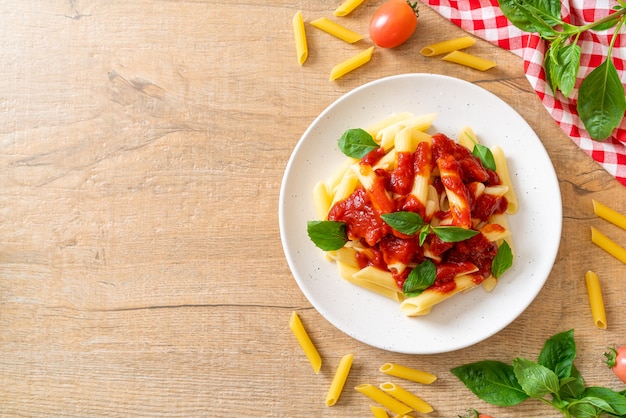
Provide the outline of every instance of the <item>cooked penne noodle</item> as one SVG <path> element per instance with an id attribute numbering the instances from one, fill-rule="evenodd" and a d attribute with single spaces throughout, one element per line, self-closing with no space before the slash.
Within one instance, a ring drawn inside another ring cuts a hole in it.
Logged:
<path id="1" fill-rule="evenodd" d="M 472 128 L 467 126 L 460 131 L 459 135 L 458 142 L 469 150 L 473 150 L 478 140 Z"/>
<path id="2" fill-rule="evenodd" d="M 404 129 L 408 129 L 408 132 L 417 131 L 425 131 L 430 128 L 437 114 L 435 113 L 431 113 L 427 114 L 424 114 L 411 117 L 390 125 L 383 129 L 379 130 L 375 138 L 377 143 L 387 151 L 395 146 L 395 139 L 398 133 Z"/>
<path id="3" fill-rule="evenodd" d="M 298 11 L 293 18 L 292 22 L 295 40 L 298 63 L 302 66 L 307 59 L 308 55 L 308 45 L 306 37 L 306 33 L 304 23 L 303 15 L 301 11 Z"/>
<path id="4" fill-rule="evenodd" d="M 495 62 L 485 59 L 460 51 L 453 51 L 441 58 L 445 61 L 451 62 L 482 71 L 485 71 L 496 66 Z"/>
<path id="5" fill-rule="evenodd" d="M 379 131 L 387 127 L 396 123 L 414 116 L 411 112 L 402 112 L 401 113 L 395 114 L 384 119 L 379 122 L 369 126 L 365 130 L 374 138 L 376 138 Z"/>
<path id="6" fill-rule="evenodd" d="M 338 202 L 343 200 L 347 198 L 352 194 L 359 182 L 359 179 L 352 169 L 351 165 L 348 170 L 346 170 L 343 177 L 337 187 L 332 200 L 330 207 L 334 205 Z"/>
<path id="7" fill-rule="evenodd" d="M 291 330 L 296 337 L 305 354 L 314 370 L 317 375 L 321 368 L 322 361 L 320 356 L 299 318 L 296 312 L 293 311 L 289 323 Z"/>
<path id="8" fill-rule="evenodd" d="M 404 299 L 400 305 L 400 309 L 406 316 L 415 316 L 424 315 L 433 306 L 440 303 L 458 293 L 468 290 L 476 285 L 471 275 L 463 275 L 455 277 L 456 287 L 451 291 L 445 293 L 435 290 L 427 289 L 417 296 Z"/>
<path id="9" fill-rule="evenodd" d="M 351 44 L 361 40 L 363 36 L 341 25 L 326 18 L 322 17 L 322 18 L 317 19 L 310 22 L 311 25 L 329 34 L 334 36 L 339 39 Z"/>
<path id="10" fill-rule="evenodd" d="M 592 242 L 613 256 L 621 261 L 626 264 L 626 250 L 610 239 L 595 228 L 591 226 L 592 236 Z"/>
<path id="11" fill-rule="evenodd" d="M 485 291 L 490 292 L 494 289 L 497 283 L 497 279 L 494 277 L 490 275 L 490 276 L 483 280 L 481 283 L 482 286 Z"/>
<path id="12" fill-rule="evenodd" d="M 314 186 L 313 193 L 313 197 L 317 219 L 321 219 L 325 220 L 328 214 L 328 212 L 331 206 L 331 198 L 324 182 L 320 181 Z"/>
<path id="13" fill-rule="evenodd" d="M 437 378 L 434 374 L 393 363 L 385 363 L 380 367 L 380 371 L 388 375 L 423 384 L 430 384 L 434 382 Z"/>
<path id="14" fill-rule="evenodd" d="M 413 410 L 411 407 L 397 400 L 371 384 L 362 384 L 355 387 L 356 390 L 393 412 L 400 415 L 409 413 Z"/>
<path id="15" fill-rule="evenodd" d="M 491 148 L 491 149 L 496 165 L 496 172 L 500 178 L 501 182 L 505 186 L 509 188 L 504 195 L 508 202 L 507 214 L 515 214 L 518 209 L 518 202 L 514 187 L 513 187 L 506 157 L 502 148 L 497 145 Z"/>
<path id="16" fill-rule="evenodd" d="M 593 199 L 592 198 L 593 209 L 595 214 L 600 217 L 604 219 L 625 230 L 626 230 L 626 216 Z"/>
<path id="17" fill-rule="evenodd" d="M 463 49 L 471 46 L 475 43 L 475 39 L 469 36 L 462 37 L 456 38 L 449 40 L 440 42 L 429 45 L 421 49 L 420 53 L 425 56 L 433 56 L 451 52 L 457 50 Z"/>
<path id="18" fill-rule="evenodd" d="M 336 16 L 341 17 L 348 15 L 350 13 L 360 5 L 365 0 L 346 0 L 332 13 Z"/>
<path id="19" fill-rule="evenodd" d="M 389 416 L 386 411 L 383 407 L 376 406 L 374 405 L 370 405 L 370 408 L 373 414 L 374 418 L 389 418 Z"/>
<path id="20" fill-rule="evenodd" d="M 346 381 L 352 365 L 353 359 L 354 358 L 353 354 L 346 354 L 341 360 L 333 378 L 332 382 L 326 397 L 326 405 L 329 406 L 335 405 L 340 396 Z"/>
<path id="21" fill-rule="evenodd" d="M 385 392 L 416 411 L 422 413 L 428 413 L 433 411 L 433 407 L 420 398 L 413 394 L 409 392 L 400 386 L 390 382 L 386 382 L 382 384 L 381 383 L 380 388 Z"/>
<path id="22" fill-rule="evenodd" d="M 374 47 L 370 47 L 337 65 L 331 70 L 330 79 L 332 81 L 337 79 L 358 68 L 362 66 L 370 61 L 373 53 Z"/>
<path id="23" fill-rule="evenodd" d="M 397 284 L 393 277 L 391 272 L 382 270 L 373 266 L 367 266 L 359 271 L 352 276 L 357 280 L 361 280 L 373 283 L 385 288 L 387 288 L 394 291 L 398 291 L 399 289 Z"/>
<path id="24" fill-rule="evenodd" d="M 597 328 L 603 329 L 607 329 L 607 323 L 605 309 L 598 276 L 592 271 L 586 271 L 585 278 L 593 321 Z"/>

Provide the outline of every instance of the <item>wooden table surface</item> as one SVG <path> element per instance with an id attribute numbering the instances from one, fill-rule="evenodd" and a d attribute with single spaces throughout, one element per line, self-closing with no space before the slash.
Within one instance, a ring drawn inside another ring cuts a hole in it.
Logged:
<path id="1" fill-rule="evenodd" d="M 464 33 L 423 4 L 416 36 L 396 50 L 375 49 L 372 63 L 334 82 L 328 81 L 331 66 L 373 43 L 367 37 L 356 46 L 345 44 L 307 25 L 310 55 L 303 67 L 296 60 L 291 19 L 301 9 L 307 22 L 331 14 L 340 2 L 251 0 L 246 2 L 211 0 L 23 1 L 0 4 L 0 416 L 193 416 L 344 417 L 371 416 L 368 399 L 352 388 L 361 383 L 381 383 L 380 364 L 392 361 L 436 373 L 436 384 L 413 388 L 436 409 L 432 417 L 455 417 L 472 407 L 499 417 L 559 416 L 550 408 L 535 400 L 510 408 L 491 407 L 476 398 L 449 371 L 453 366 L 489 358 L 510 362 L 514 357 L 535 358 L 547 337 L 574 328 L 578 349 L 577 365 L 588 384 L 625 388 L 602 363 L 605 347 L 626 342 L 626 267 L 590 242 L 590 226 L 595 226 L 626 247 L 626 233 L 592 215 L 592 197 L 626 213 L 625 188 L 582 151 L 556 126 L 527 82 L 520 58 L 478 39 L 471 52 L 497 61 L 496 69 L 480 72 L 419 55 L 420 48 Z M 389 75 L 416 72 L 446 74 L 474 83 L 498 95 L 520 113 L 540 137 L 556 168 L 563 200 L 563 238 L 554 268 L 538 297 L 516 321 L 486 341 L 452 353 L 419 356 L 386 352 L 363 344 L 338 331 L 313 308 L 292 277 L 282 249 L 278 225 L 278 197 L 283 172 L 296 143 L 311 121 L 338 97 L 365 83 Z M 320 373 L 315 376 L 287 324 L 293 311 L 298 312 L 325 362 Z M 583 276 L 591 268 L 602 280 L 609 328 L 596 329 L 591 318 Z M 354 366 L 339 404 L 326 408 L 324 398 L 338 361 L 347 351 L 355 354 Z M 382 1 L 368 1 L 341 22 L 366 35 L 369 18 Z"/>

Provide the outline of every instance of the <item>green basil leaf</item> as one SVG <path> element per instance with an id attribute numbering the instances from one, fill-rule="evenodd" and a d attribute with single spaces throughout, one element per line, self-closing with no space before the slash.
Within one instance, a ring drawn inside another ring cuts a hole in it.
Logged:
<path id="1" fill-rule="evenodd" d="M 559 397 L 562 399 L 578 399 L 582 397 L 585 390 L 585 383 L 583 378 L 577 368 L 573 365 L 571 370 L 570 377 L 561 379 L 560 384 Z"/>
<path id="2" fill-rule="evenodd" d="M 579 115 L 591 137 L 596 140 L 606 140 L 623 119 L 626 108 L 626 99 L 624 89 L 616 69 L 610 57 L 592 71 L 582 82 L 579 89 L 577 107 Z"/>
<path id="3" fill-rule="evenodd" d="M 423 218 L 418 213 L 401 211 L 398 212 L 383 214 L 380 217 L 390 226 L 394 229 L 406 235 L 414 235 L 424 224 Z"/>
<path id="4" fill-rule="evenodd" d="M 334 221 L 308 221 L 307 226 L 307 232 L 309 237 L 317 247 L 325 251 L 332 251 L 342 248 L 348 240 L 346 230 L 346 226 L 344 222 Z"/>
<path id="5" fill-rule="evenodd" d="M 494 157 L 490 149 L 482 144 L 475 143 L 472 154 L 480 159 L 484 167 L 494 171 L 496 170 L 496 165 Z"/>
<path id="6" fill-rule="evenodd" d="M 558 376 L 550 369 L 538 363 L 522 358 L 517 358 L 513 360 L 513 367 L 516 378 L 526 394 L 533 398 L 540 399 L 549 394 L 558 394 L 560 387 Z"/>
<path id="7" fill-rule="evenodd" d="M 492 274 L 495 278 L 499 278 L 502 274 L 512 266 L 513 262 L 513 256 L 512 251 L 509 245 L 506 241 L 503 241 L 501 245 L 498 248 L 498 250 L 492 262 L 492 266 L 491 270 Z"/>
<path id="8" fill-rule="evenodd" d="M 409 274 L 404 283 L 402 291 L 407 296 L 415 296 L 421 293 L 435 282 L 436 278 L 436 266 L 431 260 L 426 260 L 415 267 Z"/>
<path id="9" fill-rule="evenodd" d="M 379 146 L 368 132 L 360 128 L 346 130 L 338 141 L 338 146 L 343 153 L 349 157 L 358 159 L 362 158 L 370 152 L 380 147 Z"/>
<path id="10" fill-rule="evenodd" d="M 569 97 L 575 86 L 580 65 L 581 49 L 577 44 L 573 43 L 559 47 L 555 54 L 551 54 L 550 69 L 550 80 L 554 84 L 553 88 L 558 88 L 562 92 L 564 96 Z"/>
<path id="11" fill-rule="evenodd" d="M 576 356 L 576 347 L 573 330 L 569 330 L 555 335 L 546 341 L 539 355 L 538 363 L 553 371 L 561 379 L 570 377 L 572 370 L 574 360 Z"/>
<path id="12" fill-rule="evenodd" d="M 588 397 L 599 398 L 603 400 L 608 403 L 610 407 L 618 416 L 622 416 L 626 415 L 626 397 L 618 392 L 616 392 L 608 388 L 602 387 L 588 387 L 584 392 L 584 397 Z M 609 410 L 605 409 L 605 411 L 610 412 Z"/>
<path id="13" fill-rule="evenodd" d="M 569 404 L 566 409 L 567 409 L 569 416 L 577 418 L 598 418 L 598 413 L 597 408 L 592 404 L 583 400 L 579 400 Z"/>
<path id="14" fill-rule="evenodd" d="M 458 242 L 463 241 L 476 235 L 480 232 L 475 230 L 460 227 L 450 226 L 441 226 L 439 227 L 432 227 L 432 231 L 444 242 Z"/>
<path id="15" fill-rule="evenodd" d="M 432 230 L 430 224 L 425 224 L 421 229 L 419 235 L 419 246 L 423 246 L 426 239 Z"/>
<path id="16" fill-rule="evenodd" d="M 543 38 L 550 38 L 556 36 L 557 32 L 553 27 L 563 23 L 561 20 L 561 5 L 559 0 L 499 0 L 499 5 L 502 12 L 513 25 L 527 32 L 538 32 Z"/>
<path id="17" fill-rule="evenodd" d="M 451 372 L 464 383 L 466 387 L 482 400 L 491 404 L 501 406 L 513 406 L 518 404 L 529 398 L 518 382 L 513 370 L 513 366 L 497 361 L 491 360 L 486 360 L 464 365 L 452 369 Z"/>

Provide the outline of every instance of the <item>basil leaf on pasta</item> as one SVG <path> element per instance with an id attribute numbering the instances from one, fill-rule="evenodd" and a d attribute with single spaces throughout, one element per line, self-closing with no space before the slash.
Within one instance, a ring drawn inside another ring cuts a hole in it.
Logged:
<path id="1" fill-rule="evenodd" d="M 362 158 L 370 152 L 380 147 L 379 146 L 368 132 L 360 128 L 354 129 L 347 129 L 338 141 L 338 146 L 343 153 L 349 157 L 358 159 Z"/>
<path id="2" fill-rule="evenodd" d="M 307 226 L 307 232 L 310 238 L 317 247 L 325 251 L 330 251 L 337 250 L 343 247 L 348 240 L 347 236 L 345 223 L 336 221 L 308 221 Z"/>

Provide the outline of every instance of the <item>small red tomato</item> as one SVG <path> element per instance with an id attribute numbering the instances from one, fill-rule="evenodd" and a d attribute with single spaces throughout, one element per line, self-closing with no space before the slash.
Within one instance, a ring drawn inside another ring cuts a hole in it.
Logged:
<path id="1" fill-rule="evenodd" d="M 605 362 L 609 368 L 611 368 L 614 373 L 622 382 L 626 383 L 626 346 L 623 346 L 616 349 L 612 347 L 609 352 L 605 352 L 604 354 L 606 358 Z"/>
<path id="2" fill-rule="evenodd" d="M 417 2 L 411 4 L 404 0 L 389 0 L 383 3 L 373 16 L 370 23 L 369 28 L 370 37 L 377 46 L 384 48 L 392 48 L 400 45 L 409 39 L 415 31 L 418 21 L 418 17 Z"/>

